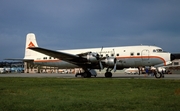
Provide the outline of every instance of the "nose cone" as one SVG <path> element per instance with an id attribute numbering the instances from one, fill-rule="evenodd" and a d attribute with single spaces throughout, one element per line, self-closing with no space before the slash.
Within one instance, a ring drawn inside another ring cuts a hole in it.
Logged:
<path id="1" fill-rule="evenodd" d="M 175 60 L 176 59 L 180 59 L 180 53 L 173 53 L 175 54 L 171 54 L 171 61 Z"/>

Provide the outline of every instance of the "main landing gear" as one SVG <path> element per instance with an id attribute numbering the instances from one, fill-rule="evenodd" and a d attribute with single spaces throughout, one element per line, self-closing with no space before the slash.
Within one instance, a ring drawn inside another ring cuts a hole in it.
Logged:
<path id="1" fill-rule="evenodd" d="M 85 78 L 89 78 L 93 76 L 96 77 L 97 75 L 97 73 L 93 70 L 88 69 L 86 70 L 85 71 L 81 73 L 81 72 L 76 74 L 75 77 L 81 76 L 81 77 Z"/>
<path id="2" fill-rule="evenodd" d="M 112 72 L 111 74 L 112 68 L 109 72 L 109 68 L 107 68 L 105 75 L 106 78 L 111 78 L 112 76 Z"/>
<path id="3" fill-rule="evenodd" d="M 91 73 L 88 71 L 86 71 L 82 73 L 78 73 L 74 76 L 77 77 L 78 77 L 79 74 L 80 76 L 86 78 L 90 78 L 91 77 Z"/>
<path id="4" fill-rule="evenodd" d="M 112 77 L 112 73 L 110 72 L 106 72 L 105 75 L 106 78 L 111 78 Z"/>
<path id="5" fill-rule="evenodd" d="M 81 76 L 81 77 L 85 78 L 89 78 L 93 76 L 96 77 L 97 75 L 96 71 L 91 69 L 92 70 L 87 69 L 89 70 L 86 70 L 83 72 L 76 73 L 75 77 Z M 112 76 L 111 69 L 109 72 L 109 68 L 108 68 L 105 73 L 106 74 L 104 74 L 106 78 L 111 78 Z"/>

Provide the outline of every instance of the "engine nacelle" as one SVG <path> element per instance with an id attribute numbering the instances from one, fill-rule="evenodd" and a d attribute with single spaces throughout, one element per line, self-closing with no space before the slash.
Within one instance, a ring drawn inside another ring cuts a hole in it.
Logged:
<path id="1" fill-rule="evenodd" d="M 97 53 L 90 52 L 92 53 L 87 54 L 87 60 L 90 62 L 95 63 L 99 62 L 98 58 L 99 60 L 99 54 Z"/>
<path id="2" fill-rule="evenodd" d="M 107 57 L 104 61 L 107 66 L 110 67 L 114 67 L 114 66 L 116 62 L 116 58 L 114 57 Z"/>

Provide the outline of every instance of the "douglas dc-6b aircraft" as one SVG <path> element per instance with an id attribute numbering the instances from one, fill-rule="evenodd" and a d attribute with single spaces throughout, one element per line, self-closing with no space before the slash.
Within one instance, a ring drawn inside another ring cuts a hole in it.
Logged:
<path id="1" fill-rule="evenodd" d="M 106 77 L 112 77 L 112 75 L 111 71 L 121 70 L 125 68 L 134 67 L 138 67 L 153 66 L 157 68 L 159 67 L 168 65 L 172 63 L 171 61 L 174 60 L 177 56 L 177 54 L 172 54 L 168 52 L 164 52 L 160 47 L 152 46 L 146 46 L 142 45 L 136 46 L 114 47 L 94 48 L 83 49 L 63 50 L 57 50 L 57 51 L 49 49 L 38 47 L 38 44 L 37 44 L 35 35 L 32 33 L 28 33 L 26 39 L 25 56 L 23 60 L 24 61 L 30 61 L 37 65 L 50 66 L 62 68 L 81 68 L 85 71 L 84 72 L 80 74 L 84 77 L 91 77 L 91 71 L 89 70 L 96 69 L 102 70 L 102 69 L 106 68 L 105 78 Z M 157 78 L 161 78 L 162 74 L 160 73 L 155 73 L 155 77 Z"/>

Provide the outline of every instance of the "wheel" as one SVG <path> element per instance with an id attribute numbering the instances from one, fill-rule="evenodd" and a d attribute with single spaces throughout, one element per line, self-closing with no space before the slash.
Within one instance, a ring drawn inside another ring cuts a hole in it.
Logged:
<path id="1" fill-rule="evenodd" d="M 157 78 L 161 78 L 162 76 L 162 74 L 160 73 L 155 73 L 155 77 Z"/>
<path id="2" fill-rule="evenodd" d="M 83 73 L 83 77 L 86 78 L 90 78 L 91 77 L 91 73 L 87 71 Z"/>
<path id="3" fill-rule="evenodd" d="M 110 72 L 106 72 L 105 75 L 105 77 L 109 78 L 112 77 L 112 73 Z"/>
<path id="4" fill-rule="evenodd" d="M 85 71 L 82 75 L 82 77 L 87 78 L 87 73 Z"/>

